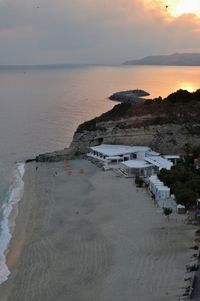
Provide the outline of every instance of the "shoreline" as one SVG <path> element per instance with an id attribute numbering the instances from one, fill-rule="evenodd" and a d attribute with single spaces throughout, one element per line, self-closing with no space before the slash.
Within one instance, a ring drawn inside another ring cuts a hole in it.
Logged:
<path id="1" fill-rule="evenodd" d="M 142 301 L 161 300 L 165 301 L 173 300 L 174 296 L 183 293 L 181 288 L 184 283 L 185 264 L 188 264 L 192 251 L 188 248 L 192 246 L 195 227 L 182 224 L 173 218 L 169 223 L 154 205 L 149 196 L 143 191 L 138 192 L 130 179 L 119 178 L 111 172 L 103 172 L 87 161 L 78 159 L 71 161 L 48 163 L 33 162 L 26 165 L 24 195 L 19 204 L 19 213 L 16 219 L 16 227 L 9 248 L 7 263 L 11 270 L 11 274 L 8 280 L 0 286 L 0 292 L 3 301 L 12 300 L 18 301 L 37 300 L 39 293 L 43 300 L 66 300 L 66 295 L 70 292 L 71 300 L 95 300 L 129 300 L 134 297 L 140 297 Z M 51 286 L 60 294 L 58 299 L 52 290 Z M 39 288 L 38 275 L 44 288 Z M 177 284 L 172 283 L 176 278 Z M 144 283 L 146 288 L 142 290 Z M 149 294 L 153 295 L 149 300 Z M 77 280 L 80 285 L 76 286 Z M 172 292 L 168 291 L 171 286 Z"/>
<path id="2" fill-rule="evenodd" d="M 8 253 L 9 247 L 15 228 L 16 224 L 16 220 L 18 213 L 18 208 L 20 200 L 23 196 L 24 188 L 24 183 L 23 178 L 25 170 L 25 162 L 20 162 L 15 164 L 15 168 L 13 172 L 13 185 L 10 187 L 9 192 L 8 202 L 2 206 L 3 212 L 3 217 L 1 223 L 1 235 L 0 252 L 1 250 L 0 258 L 1 260 L 0 265 L 0 285 L 7 280 L 10 274 L 9 268 L 6 263 L 6 258 Z"/>
<path id="3" fill-rule="evenodd" d="M 20 203 L 22 201 L 24 192 L 24 183 L 23 178 L 24 178 L 27 166 L 33 163 L 44 162 L 57 162 L 64 159 L 69 158 L 74 158 L 73 150 L 69 147 L 64 149 L 46 153 L 40 154 L 34 158 L 30 158 L 23 161 L 15 162 L 15 166 L 14 171 L 15 175 L 13 177 L 13 186 L 10 187 L 9 197 L 9 201 L 3 209 L 3 219 L 1 223 L 1 227 L 3 228 L 1 235 L 4 241 L 0 243 L 1 252 L 0 257 L 1 261 L 0 272 L 0 285 L 7 281 L 10 275 L 10 266 L 14 265 L 11 262 L 15 261 L 12 254 L 10 257 L 10 249 L 12 249 L 12 241 L 14 240 L 13 236 L 15 232 L 16 222 L 19 213 Z M 16 180 L 22 182 L 16 186 Z M 21 192 L 19 197 L 18 192 Z M 17 190 L 17 196 L 15 194 Z M 22 249 L 22 243 L 20 247 Z"/>

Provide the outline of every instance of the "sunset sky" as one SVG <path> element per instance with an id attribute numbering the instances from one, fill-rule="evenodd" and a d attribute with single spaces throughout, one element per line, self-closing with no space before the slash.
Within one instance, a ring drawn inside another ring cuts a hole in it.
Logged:
<path id="1" fill-rule="evenodd" d="M 149 0 L 56 0 L 0 0 L 0 64 L 32 64 L 55 63 L 120 63 L 128 59 L 139 58 L 147 55 L 166 54 L 177 52 L 200 52 L 200 0 L 169 0 L 163 1 L 157 0 L 153 1 Z"/>

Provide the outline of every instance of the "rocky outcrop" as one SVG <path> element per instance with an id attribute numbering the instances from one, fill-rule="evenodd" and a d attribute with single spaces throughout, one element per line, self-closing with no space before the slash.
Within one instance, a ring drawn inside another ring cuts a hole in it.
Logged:
<path id="1" fill-rule="evenodd" d="M 144 103 L 145 101 L 145 99 L 140 98 L 151 95 L 145 91 L 138 89 L 136 90 L 132 90 L 117 92 L 111 95 L 109 98 L 111 100 L 117 101 L 122 103 L 126 103 L 137 104 Z"/>
<path id="2" fill-rule="evenodd" d="M 35 159 L 36 162 L 56 162 L 66 160 L 74 159 L 76 156 L 75 152 L 71 151 L 73 150 L 69 148 L 65 148 L 65 149 L 49 153 L 46 153 L 38 155 Z"/>

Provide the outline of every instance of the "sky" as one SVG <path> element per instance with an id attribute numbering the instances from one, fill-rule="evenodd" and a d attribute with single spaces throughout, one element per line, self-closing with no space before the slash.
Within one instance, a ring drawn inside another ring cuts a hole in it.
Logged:
<path id="1" fill-rule="evenodd" d="M 0 0 L 0 65 L 31 64 L 69 63 L 117 64 L 130 59 L 141 58 L 148 55 L 167 54 L 178 52 L 200 52 L 200 0 L 170 0 L 166 1 L 154 0 L 56 0 Z"/>

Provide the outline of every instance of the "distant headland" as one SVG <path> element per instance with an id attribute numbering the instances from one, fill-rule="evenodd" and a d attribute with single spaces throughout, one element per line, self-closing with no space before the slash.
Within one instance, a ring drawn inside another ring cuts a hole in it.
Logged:
<path id="1" fill-rule="evenodd" d="M 123 65 L 148 65 L 175 66 L 200 66 L 200 53 L 173 53 L 175 54 L 167 55 L 148 56 L 141 59 L 130 60 L 123 63 Z"/>

